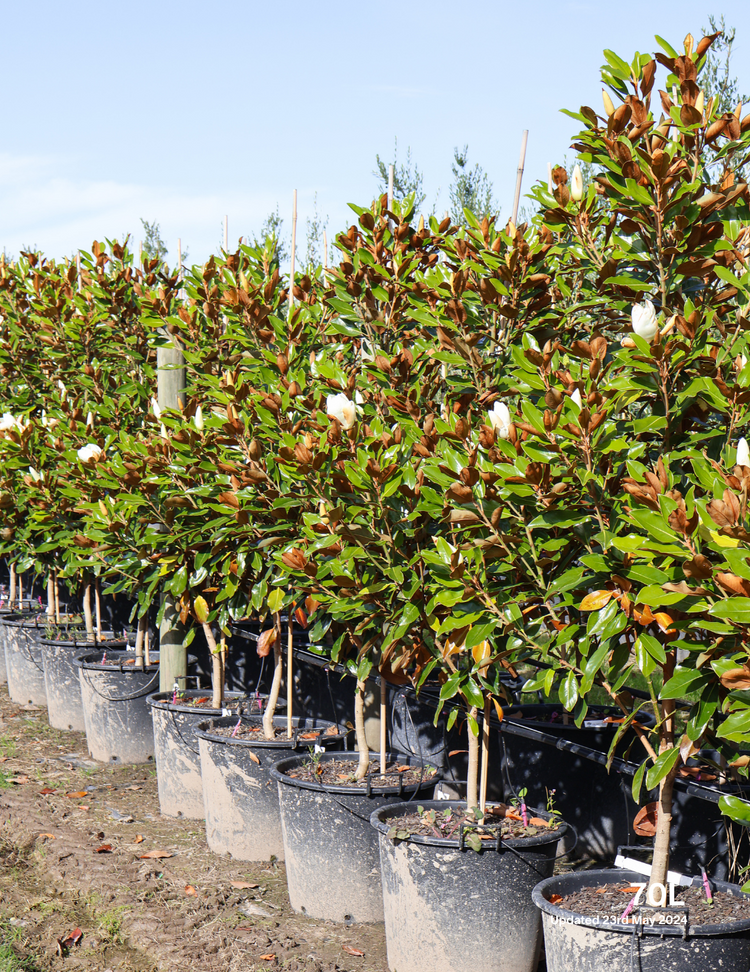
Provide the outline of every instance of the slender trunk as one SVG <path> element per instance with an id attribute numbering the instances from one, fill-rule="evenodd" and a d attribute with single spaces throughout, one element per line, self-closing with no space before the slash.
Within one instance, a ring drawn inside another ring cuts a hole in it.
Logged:
<path id="1" fill-rule="evenodd" d="M 23 611 L 23 575 L 19 573 L 18 578 L 18 605 L 19 611 Z"/>
<path id="2" fill-rule="evenodd" d="M 486 802 L 489 764 L 490 736 L 491 700 L 489 696 L 485 699 L 483 716 L 482 737 L 482 755 L 479 803 L 480 810 L 484 814 L 486 806 Z"/>
<path id="3" fill-rule="evenodd" d="M 278 613 L 276 619 L 276 637 L 273 644 L 274 658 L 274 671 L 272 683 L 263 719 L 264 736 L 267 741 L 275 738 L 274 727 L 274 718 L 282 681 L 283 669 L 283 655 L 280 636 L 281 629 Z"/>
<path id="4" fill-rule="evenodd" d="M 380 771 L 383 776 L 386 772 L 387 734 L 387 683 L 383 675 L 381 675 L 380 682 Z"/>
<path id="5" fill-rule="evenodd" d="M 366 686 L 366 682 L 358 678 L 356 687 L 355 702 L 355 723 L 356 737 L 359 754 L 359 763 L 355 776 L 355 780 L 362 780 L 366 775 L 369 768 L 369 749 L 365 732 L 364 701 Z"/>
<path id="6" fill-rule="evenodd" d="M 147 617 L 144 635 L 144 658 L 146 666 L 150 666 L 151 662 L 150 655 L 150 636 L 148 626 L 148 614 Z"/>
<path id="7" fill-rule="evenodd" d="M 48 601 L 46 611 L 47 616 L 51 618 L 54 616 L 54 586 L 53 573 L 52 570 L 48 576 L 47 585 L 47 595 Z"/>
<path id="8" fill-rule="evenodd" d="M 678 769 L 677 765 L 662 781 L 660 785 L 658 804 L 658 811 L 653 851 L 653 859 L 649 887 L 659 884 L 666 887 L 670 853 L 670 833 L 672 817 L 672 798 L 674 782 Z"/>
<path id="9" fill-rule="evenodd" d="M 15 564 L 11 563 L 9 567 L 9 595 L 8 600 L 9 606 L 11 606 L 16 597 L 17 577 L 15 568 Z"/>
<path id="10" fill-rule="evenodd" d="M 292 726 L 293 716 L 293 605 L 289 606 L 287 633 L 287 671 L 286 675 L 287 681 L 287 735 L 290 740 L 293 736 L 293 730 Z"/>
<path id="11" fill-rule="evenodd" d="M 91 606 L 91 582 L 87 577 L 84 585 L 83 600 L 83 610 L 86 628 L 87 640 L 94 641 L 95 637 L 93 620 Z M 139 619 L 139 624 L 136 643 L 136 653 L 138 658 L 142 658 L 143 633 L 141 629 L 141 623 L 142 619 Z M 139 646 L 140 644 L 140 654 L 138 654 Z"/>
<path id="12" fill-rule="evenodd" d="M 217 645 L 210 626 L 207 622 L 203 622 L 202 625 L 204 633 L 212 658 L 212 708 L 219 709 L 223 708 L 223 692 L 224 684 L 223 655 L 221 650 Z"/>
<path id="13" fill-rule="evenodd" d="M 54 594 L 55 614 L 56 623 L 60 624 L 59 586 L 57 572 L 55 569 L 54 576 L 53 590 Z"/>
<path id="14" fill-rule="evenodd" d="M 102 625 L 101 602 L 101 598 L 100 581 L 98 577 L 95 580 L 95 599 L 96 621 L 96 635 L 97 641 L 102 641 Z"/>
<path id="15" fill-rule="evenodd" d="M 147 629 L 148 621 L 148 613 L 138 618 L 138 623 L 135 648 L 135 657 L 136 661 L 142 668 L 144 653 L 144 640 Z M 84 597 L 84 608 L 87 618 L 87 635 L 92 641 L 94 638 L 93 625 L 91 617 L 90 598 L 90 584 L 87 584 L 88 600 L 88 609 L 86 613 L 87 600 Z"/>
<path id="16" fill-rule="evenodd" d="M 479 761 L 479 740 L 472 730 L 471 725 L 467 723 L 468 748 L 467 793 L 467 809 L 472 809 L 478 806 L 478 783 Z M 475 706 L 470 709 L 469 716 L 476 722 L 478 711 L 477 707 Z"/>

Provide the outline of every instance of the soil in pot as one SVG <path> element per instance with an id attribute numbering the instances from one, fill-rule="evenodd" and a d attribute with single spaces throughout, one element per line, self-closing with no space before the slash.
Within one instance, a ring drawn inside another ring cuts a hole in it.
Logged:
<path id="1" fill-rule="evenodd" d="M 85 725 L 79 671 L 74 664 L 74 658 L 83 651 L 94 648 L 105 651 L 122 651 L 128 646 L 125 639 L 114 639 L 111 632 L 104 633 L 106 640 L 95 643 L 87 639 L 85 630 L 67 630 L 60 633 L 60 637 L 46 637 L 41 639 L 41 646 L 49 720 L 51 726 L 57 729 L 85 732 Z"/>
<path id="2" fill-rule="evenodd" d="M 406 827 L 415 812 L 413 803 L 395 805 L 374 812 L 370 821 L 379 834 L 388 964 L 393 972 L 522 972 L 536 971 L 542 937 L 540 915 L 530 895 L 541 874 L 551 875 L 557 847 L 567 828 L 563 822 L 551 827 L 529 821 L 529 829 L 521 820 L 521 832 L 530 836 L 519 836 L 518 822 L 506 808 L 488 818 L 487 826 L 477 826 L 471 817 L 462 819 L 466 804 L 453 801 L 430 801 L 422 804 L 420 828 L 429 831 L 411 835 Z M 542 822 L 548 815 L 528 812 Z"/>
<path id="3" fill-rule="evenodd" d="M 104 762 L 135 763 L 150 762 L 154 757 L 154 742 L 153 727 L 147 697 L 159 685 L 158 653 L 151 653 L 151 665 L 137 664 L 134 652 L 93 651 L 80 654 L 73 661 L 79 673 L 88 747 L 92 758 Z M 190 655 L 187 663 L 192 664 L 194 660 Z"/>
<path id="4" fill-rule="evenodd" d="M 674 887 L 675 907 L 649 908 L 641 899 L 635 904 L 636 885 L 643 885 L 644 877 L 636 872 L 619 870 L 585 871 L 559 875 L 541 882 L 533 890 L 533 900 L 543 913 L 547 972 L 624 972 L 636 969 L 640 972 L 723 972 L 747 969 L 750 964 L 750 899 L 735 886 L 713 881 L 714 906 L 709 906 L 702 886 L 691 888 Z"/>
<path id="5" fill-rule="evenodd" d="M 248 697 L 239 693 L 226 693 L 223 710 L 212 707 L 212 697 L 203 690 L 189 690 L 181 693 L 156 693 L 148 697 L 153 723 L 154 741 L 160 808 L 163 815 L 203 820 L 205 814 L 204 807 L 199 745 L 193 731 L 198 723 L 212 717 L 220 717 L 223 711 L 236 713 L 239 707 L 245 713 L 261 712 L 267 696 Z"/>
<path id="6" fill-rule="evenodd" d="M 361 782 L 355 779 L 358 763 L 357 757 L 345 752 L 319 754 L 313 751 L 306 755 L 299 755 L 280 760 L 270 772 L 277 779 L 288 889 L 293 909 L 312 917 L 334 921 L 375 922 L 384 920 L 377 835 L 369 823 L 372 812 L 388 804 L 399 803 L 406 799 L 430 799 L 439 775 L 435 768 L 409 757 L 389 755 L 385 775 L 381 775 L 379 754 L 371 754 L 370 772 Z"/>
<path id="7" fill-rule="evenodd" d="M 207 842 L 212 851 L 241 860 L 258 861 L 284 858 L 277 784 L 270 771 L 274 761 L 300 751 L 304 752 L 316 744 L 326 747 L 340 746 L 346 735 L 328 722 L 293 718 L 293 738 L 286 735 L 287 720 L 285 716 L 275 716 L 276 739 L 263 740 L 259 720 L 224 718 L 201 722 L 195 731 L 200 747 Z"/>

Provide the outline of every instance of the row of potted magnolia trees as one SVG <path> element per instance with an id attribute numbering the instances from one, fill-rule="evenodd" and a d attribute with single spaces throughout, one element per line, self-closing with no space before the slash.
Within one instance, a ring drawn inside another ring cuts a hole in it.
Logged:
<path id="1" fill-rule="evenodd" d="M 750 125 L 702 93 L 699 76 L 712 40 L 687 37 L 681 54 L 671 48 L 627 62 L 607 51 L 605 114 L 584 106 L 576 149 L 595 173 L 589 186 L 556 168 L 551 185 L 531 192 L 539 211 L 529 226 L 466 215 L 466 227 L 414 218 L 413 200 L 355 208 L 356 223 L 338 237 L 339 266 L 284 281 L 274 261 L 274 244 L 223 254 L 180 278 L 152 261 L 135 268 L 126 246 L 96 244 L 77 269 L 28 254 L 0 271 L 0 371 L 3 375 L 1 551 L 19 573 L 32 566 L 47 578 L 55 623 L 60 582 L 81 591 L 89 635 L 102 586 L 133 601 L 139 660 L 145 655 L 151 605 L 173 603 L 190 641 L 199 633 L 209 648 L 214 679 L 210 710 L 223 709 L 227 639 L 250 614 L 268 620 L 254 635 L 273 672 L 262 724 L 232 714 L 199 730 L 201 756 L 223 739 L 206 812 L 225 813 L 234 824 L 227 849 L 248 833 L 236 801 L 218 806 L 226 751 L 261 735 L 272 750 L 285 738 L 314 749 L 294 770 L 311 786 L 343 786 L 336 807 L 389 765 L 370 767 L 363 712 L 368 677 L 435 690 L 449 730 L 463 711 L 468 753 L 466 802 L 443 804 L 449 819 L 427 800 L 400 810 L 409 822 L 382 824 L 381 855 L 395 870 L 384 886 L 391 967 L 494 968 L 508 924 L 497 882 L 511 890 L 552 867 L 549 849 L 513 852 L 561 834 L 507 812 L 499 823 L 486 807 L 491 722 L 506 702 L 505 673 L 523 663 L 539 668 L 528 689 L 557 693 L 575 724 L 583 725 L 592 693 L 605 694 L 622 717 L 612 747 L 629 731 L 643 743 L 632 794 L 658 791 L 651 887 L 667 884 L 673 787 L 685 765 L 705 748 L 717 749 L 736 774 L 746 774 L 750 675 L 746 639 L 750 618 L 747 511 L 748 447 L 741 435 L 748 405 L 746 244 L 750 195 L 735 168 L 745 155 Z M 331 782 L 328 757 L 314 748 L 338 739 L 300 721 L 290 692 L 285 715 L 275 716 L 284 667 L 300 627 L 333 664 L 346 663 L 355 677 L 356 764 Z M 159 409 L 155 384 L 157 349 L 168 341 L 182 347 L 189 376 L 182 409 Z M 710 922 L 642 947 L 673 947 L 713 968 L 704 952 L 718 925 Z M 423 848 L 435 840 L 456 857 L 434 897 L 425 888 Z M 468 892 L 445 891 L 472 886 L 489 908 L 493 933 L 467 947 Z M 588 960 L 577 929 L 561 947 L 548 945 L 548 968 L 559 970 Z M 266 764 L 257 747 L 248 747 L 245 803 L 259 803 L 264 786 L 248 769 Z M 420 767 L 390 771 L 417 789 L 430 782 Z M 660 109 L 652 104 L 657 63 L 667 71 Z M 556 918 L 555 885 L 545 885 L 538 902 Z M 441 898 L 450 904 L 433 925 L 433 945 L 423 936 Z M 744 803 L 724 797 L 724 811 L 747 820 Z M 632 947 L 628 922 L 607 929 Z M 392 905 L 413 884 L 413 910 Z M 648 690 L 646 700 L 628 690 L 637 675 Z M 489 847 L 498 827 L 512 836 Z M 536 940 L 525 958 L 533 969 Z"/>

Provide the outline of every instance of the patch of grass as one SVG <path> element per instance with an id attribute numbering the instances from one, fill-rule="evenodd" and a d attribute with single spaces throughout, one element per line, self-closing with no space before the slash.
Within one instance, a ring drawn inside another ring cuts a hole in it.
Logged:
<path id="1" fill-rule="evenodd" d="M 18 750 L 17 742 L 15 738 L 11 736 L 0 737 L 0 754 L 9 758 L 13 758 L 17 756 Z"/>
<path id="2" fill-rule="evenodd" d="M 33 957 L 21 955 L 17 944 L 21 936 L 20 931 L 4 920 L 0 918 L 0 972 L 42 972 L 41 968 Z"/>
<path id="3" fill-rule="evenodd" d="M 125 915 L 128 909 L 124 906 L 118 906 L 103 912 L 97 915 L 97 929 L 100 936 L 107 939 L 113 944 L 125 944 L 125 938 L 123 934 L 122 927 Z"/>

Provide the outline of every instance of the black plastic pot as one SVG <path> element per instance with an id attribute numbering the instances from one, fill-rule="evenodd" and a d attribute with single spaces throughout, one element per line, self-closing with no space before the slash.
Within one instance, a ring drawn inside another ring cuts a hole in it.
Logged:
<path id="1" fill-rule="evenodd" d="M 530 896 L 540 877 L 552 874 L 557 845 L 567 828 L 562 824 L 554 831 L 525 838 L 502 841 L 485 841 L 479 854 L 466 846 L 463 841 L 417 836 L 395 841 L 387 836 L 392 824 L 385 820 L 414 812 L 413 802 L 375 810 L 370 820 L 379 836 L 388 966 L 394 972 L 536 972 L 542 938 L 540 915 Z M 423 807 L 439 812 L 466 805 L 452 801 L 420 802 Z"/>
<path id="2" fill-rule="evenodd" d="M 62 638 L 42 638 L 41 643 L 49 721 L 50 725 L 57 729 L 85 732 L 85 723 L 81 693 L 79 671 L 74 662 L 74 658 L 87 648 L 108 651 L 122 651 L 127 647 L 127 641 L 122 639 L 93 643 L 87 639 L 85 630 L 77 632 L 69 631 L 65 632 Z M 111 638 L 109 631 L 106 637 Z"/>
<path id="3" fill-rule="evenodd" d="M 571 720 L 566 726 L 562 717 L 562 707 L 554 705 L 522 704 L 507 708 L 498 739 L 503 788 L 502 798 L 508 800 L 523 788 L 527 790 L 526 801 L 531 806 L 547 806 L 547 792 L 553 793 L 554 807 L 578 834 L 577 853 L 596 858 L 615 857 L 618 845 L 628 844 L 633 820 L 638 809 L 631 797 L 632 778 L 612 768 L 608 774 L 605 766 L 599 765 L 580 755 L 516 734 L 514 728 L 535 727 L 552 737 L 561 738 L 604 753 L 608 752 L 617 727 L 592 717 L 579 729 Z M 631 744 L 640 763 L 641 745 L 631 729 L 618 744 L 616 755 L 625 757 Z M 643 724 L 653 725 L 653 716 L 642 712 Z M 608 716 L 621 717 L 619 709 L 606 709 Z M 549 721 L 554 713 L 559 718 Z"/>
<path id="4" fill-rule="evenodd" d="M 383 902 L 377 834 L 369 824 L 372 813 L 383 806 L 402 802 L 407 799 L 430 799 L 439 773 L 415 787 L 374 787 L 370 785 L 359 788 L 327 785 L 290 777 L 288 772 L 310 761 L 309 754 L 280 759 L 271 769 L 271 776 L 277 780 L 288 889 L 292 909 L 315 918 L 335 921 L 374 922 L 383 921 Z M 321 754 L 321 762 L 359 759 L 354 752 Z M 402 765 L 420 766 L 419 760 L 389 753 L 388 759 L 398 759 Z M 377 766 L 379 754 L 371 754 L 372 765 Z"/>
<path id="5" fill-rule="evenodd" d="M 279 807 L 278 787 L 270 772 L 273 762 L 299 751 L 306 752 L 315 741 L 298 738 L 302 734 L 321 727 L 324 731 L 334 725 L 330 722 L 293 718 L 294 735 L 292 739 L 281 738 L 272 741 L 231 738 L 214 733 L 212 729 L 236 725 L 237 718 L 224 718 L 201 722 L 195 731 L 200 747 L 207 841 L 210 849 L 217 854 L 228 855 L 238 860 L 257 861 L 283 859 L 284 853 Z M 345 734 L 321 735 L 317 743 L 326 747 L 339 746 Z M 276 716 L 274 726 L 286 728 L 286 717 Z"/>
<path id="6" fill-rule="evenodd" d="M 44 615 L 28 616 L 21 614 L 11 614 L 2 619 L 2 624 L 5 630 L 5 653 L 8 687 L 9 694 L 12 701 L 21 705 L 29 704 L 47 706 L 47 701 L 41 645 L 41 640 L 49 631 L 49 620 Z"/>
<path id="7" fill-rule="evenodd" d="M 106 652 L 106 662 L 102 662 L 104 651 L 94 651 L 77 655 L 73 663 L 79 670 L 82 700 L 88 748 L 92 758 L 104 762 L 115 762 L 127 764 L 148 762 L 154 759 L 154 742 L 152 721 L 146 699 L 158 685 L 159 676 L 158 653 L 151 653 L 151 664 L 147 666 L 136 666 L 134 652 Z"/>
<path id="8" fill-rule="evenodd" d="M 592 870 L 555 876 L 539 883 L 533 890 L 533 901 L 542 910 L 547 972 L 634 972 L 745 972 L 750 966 L 750 918 L 735 922 L 696 926 L 680 924 L 664 925 L 609 923 L 593 924 L 595 919 L 578 915 L 551 903 L 549 899 L 552 894 L 566 895 L 583 887 L 602 886 L 612 883 L 641 882 L 645 879 L 636 872 L 624 870 Z M 740 895 L 739 887 L 716 881 L 716 888 Z"/>
<path id="9" fill-rule="evenodd" d="M 194 729 L 199 723 L 222 715 L 222 709 L 196 708 L 188 703 L 190 699 L 210 697 L 209 690 L 188 690 L 173 704 L 173 693 L 154 693 L 147 700 L 152 715 L 160 812 L 168 816 L 203 819 L 205 815 L 203 794 L 199 743 L 194 734 Z M 267 696 L 247 699 L 242 693 L 225 693 L 225 708 L 236 708 L 241 703 L 243 711 L 252 714 L 259 711 Z"/>

